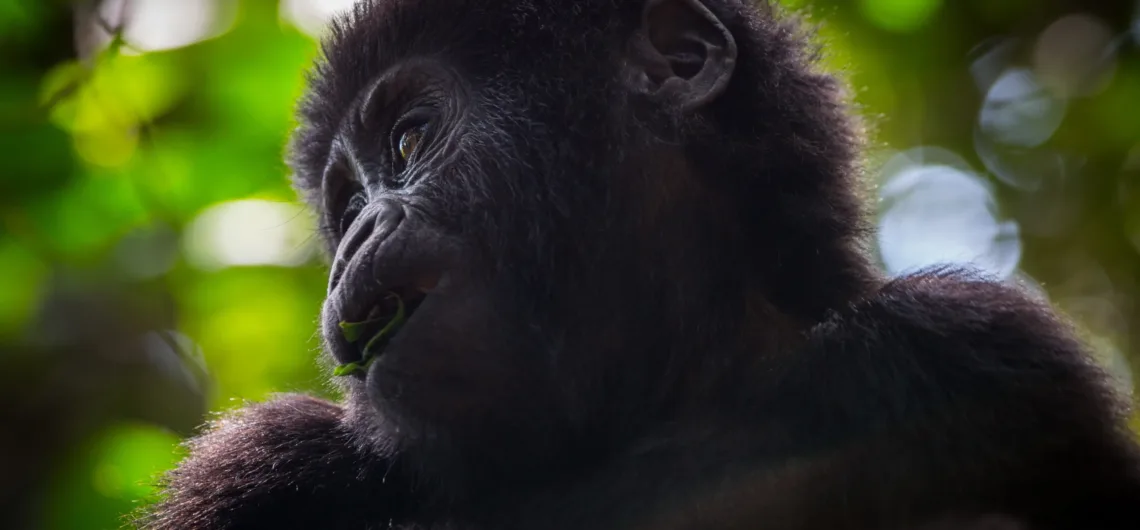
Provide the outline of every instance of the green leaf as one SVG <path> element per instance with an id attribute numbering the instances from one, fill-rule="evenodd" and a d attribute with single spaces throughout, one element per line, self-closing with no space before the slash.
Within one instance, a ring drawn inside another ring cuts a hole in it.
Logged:
<path id="1" fill-rule="evenodd" d="M 376 358 L 373 348 L 381 339 L 396 331 L 406 319 L 405 305 L 400 297 L 394 293 L 389 293 L 389 297 L 395 297 L 397 304 L 396 312 L 392 319 L 364 346 L 362 360 L 339 365 L 334 369 L 333 375 L 338 377 L 351 375 L 357 372 L 366 370 Z M 361 330 L 364 325 L 378 321 L 379 319 L 355 323 L 342 322 L 339 324 L 346 339 L 350 342 L 358 341 Z"/>
<path id="2" fill-rule="evenodd" d="M 345 321 L 340 322 L 338 326 L 342 329 L 342 334 L 348 342 L 353 343 L 359 340 L 361 332 L 365 326 L 379 321 L 382 319 L 373 319 L 360 322 L 352 323 Z"/>
<path id="3" fill-rule="evenodd" d="M 337 366 L 334 370 L 333 375 L 338 377 L 351 375 L 366 368 L 365 365 L 359 362 L 353 362 Z"/>
<path id="4" fill-rule="evenodd" d="M 372 349 L 379 340 L 395 330 L 402 324 L 406 318 L 404 304 L 401 298 L 394 293 L 390 293 L 389 297 L 396 297 L 397 309 L 395 314 L 392 318 L 366 345 L 364 349 L 364 358 L 367 359 L 373 354 Z"/>

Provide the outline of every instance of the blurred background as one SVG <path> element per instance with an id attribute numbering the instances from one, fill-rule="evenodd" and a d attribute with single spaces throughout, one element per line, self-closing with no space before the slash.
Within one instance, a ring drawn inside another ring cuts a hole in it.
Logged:
<path id="1" fill-rule="evenodd" d="M 0 278 L 0 528 L 96 529 L 121 527 L 127 515 L 153 494 L 153 479 L 177 461 L 180 442 L 211 414 L 278 391 L 297 390 L 333 395 L 317 365 L 316 318 L 326 283 L 312 216 L 295 201 L 282 158 L 296 97 L 329 15 L 352 4 L 347 0 L 0 0 Z M 881 265 L 890 275 L 940 262 L 968 262 L 1048 298 L 1080 324 L 1099 357 L 1129 394 L 1140 359 L 1140 217 L 1140 3 L 1135 0 L 802 0 L 784 2 L 818 24 L 824 63 L 844 75 L 869 126 L 868 178 L 880 228 L 874 249 Z"/>

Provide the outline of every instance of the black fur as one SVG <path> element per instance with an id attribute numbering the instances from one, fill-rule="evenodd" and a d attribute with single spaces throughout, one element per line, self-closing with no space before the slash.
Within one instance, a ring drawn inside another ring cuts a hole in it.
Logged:
<path id="1" fill-rule="evenodd" d="M 1140 529 L 1140 453 L 1125 426 L 1125 406 L 1069 328 L 1049 308 L 1011 287 L 960 271 L 938 270 L 886 282 L 876 274 L 860 248 L 867 231 L 856 193 L 858 134 L 836 80 L 814 70 L 805 38 L 790 18 L 741 0 L 702 0 L 714 17 L 684 19 L 718 46 L 717 19 L 736 41 L 729 83 L 696 110 L 652 95 L 653 78 L 637 75 L 662 65 L 629 43 L 645 22 L 645 0 L 520 0 L 509 2 L 402 0 L 364 4 L 336 25 L 304 101 L 292 151 L 298 187 L 322 214 L 334 260 L 324 324 L 329 351 L 342 363 L 358 353 L 335 329 L 374 301 L 377 282 L 389 289 L 414 284 L 428 271 L 444 277 L 364 377 L 347 379 L 345 405 L 286 395 L 227 416 L 191 444 L 191 456 L 169 476 L 164 499 L 139 523 L 148 528 L 861 529 Z M 384 117 L 408 92 L 434 94 L 437 129 L 422 159 L 408 165 L 405 184 L 388 184 Z M 367 195 L 368 205 L 345 221 L 344 187 Z M 407 59 L 391 85 L 374 85 L 376 76 Z"/>

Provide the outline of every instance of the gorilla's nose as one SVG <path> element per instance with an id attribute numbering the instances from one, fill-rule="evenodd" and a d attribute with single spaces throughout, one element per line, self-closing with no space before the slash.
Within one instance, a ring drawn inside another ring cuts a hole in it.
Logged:
<path id="1" fill-rule="evenodd" d="M 332 274 L 330 275 L 329 292 L 333 290 L 340 281 L 345 271 L 353 262 L 358 260 L 362 247 L 374 248 L 393 234 L 406 217 L 404 207 L 396 201 L 385 199 L 380 199 L 367 204 L 352 224 L 338 248 L 334 261 Z"/>

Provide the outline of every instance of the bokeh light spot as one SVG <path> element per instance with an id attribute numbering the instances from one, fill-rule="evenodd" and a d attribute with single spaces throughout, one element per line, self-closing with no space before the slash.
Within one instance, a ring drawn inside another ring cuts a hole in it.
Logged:
<path id="1" fill-rule="evenodd" d="M 282 17 L 290 22 L 307 34 L 314 36 L 321 35 L 331 20 L 337 15 L 351 9 L 358 0 L 282 0 L 280 6 Z"/>
<path id="2" fill-rule="evenodd" d="M 202 212 L 189 226 L 184 241 L 187 257 L 191 263 L 200 268 L 209 270 L 232 266 L 266 265 L 295 266 L 306 262 L 314 252 L 313 238 L 314 234 L 311 218 L 302 207 L 289 203 L 259 200 L 240 200 L 218 204 Z"/>
<path id="3" fill-rule="evenodd" d="M 979 124 L 985 134 L 996 141 L 1009 145 L 1025 147 L 1036 147 L 1048 140 L 1056 132 L 1064 118 L 1067 106 L 1065 101 L 1051 94 L 1041 83 L 1033 71 L 1021 68 L 1014 68 L 1006 71 L 995 81 L 986 95 L 979 117 Z"/>
<path id="4" fill-rule="evenodd" d="M 1021 244 L 1015 222 L 1002 222 L 994 215 L 995 203 L 987 183 L 976 175 L 953 165 L 941 164 L 900 164 L 896 162 L 897 171 L 887 177 L 880 191 L 883 203 L 878 239 L 880 255 L 889 274 L 896 275 L 925 267 L 944 264 L 968 264 L 996 277 L 1007 278 L 1015 271 L 1021 255 Z M 899 155 L 905 160 L 908 155 Z"/>
<path id="5" fill-rule="evenodd" d="M 1112 31 L 1105 22 L 1093 16 L 1085 14 L 1074 14 L 1060 18 L 1047 27 L 1040 35 L 1033 51 L 1034 68 L 1043 84 L 1062 97 L 1086 96 L 1101 91 L 1109 83 L 1116 68 L 1116 50 L 1112 44 L 1113 36 Z"/>
<path id="6" fill-rule="evenodd" d="M 232 24 L 235 13 L 233 2 L 229 0 L 105 0 L 100 6 L 97 14 L 111 27 L 124 20 L 123 38 L 130 47 L 123 52 L 130 53 L 132 48 L 144 51 L 155 51 L 172 49 L 187 46 L 215 36 L 225 31 Z M 93 20 L 95 30 L 95 37 L 100 48 L 110 41 L 111 36 Z"/>

